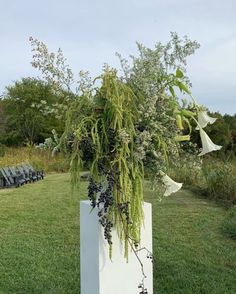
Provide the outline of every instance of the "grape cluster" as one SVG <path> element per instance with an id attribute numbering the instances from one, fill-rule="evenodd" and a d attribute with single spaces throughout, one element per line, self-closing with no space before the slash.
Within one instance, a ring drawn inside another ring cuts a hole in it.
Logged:
<path id="1" fill-rule="evenodd" d="M 89 137 L 83 137 L 80 142 L 79 144 L 79 148 L 82 152 L 83 160 L 86 164 L 87 163 L 93 159 L 94 153 L 94 145 L 91 138 Z"/>
<path id="2" fill-rule="evenodd" d="M 97 203 L 96 202 L 96 197 L 98 192 L 101 191 L 102 187 L 102 185 L 101 184 L 96 182 L 92 177 L 89 178 L 88 191 L 88 197 L 91 203 L 91 205 L 94 209 L 95 208 Z"/>
<path id="3" fill-rule="evenodd" d="M 107 135 L 109 143 L 108 147 L 110 152 L 114 152 L 116 143 L 116 130 L 112 128 L 108 128 L 107 133 Z"/>
<path id="4" fill-rule="evenodd" d="M 99 221 L 102 226 L 103 226 L 104 230 L 104 236 L 107 241 L 109 245 L 112 245 L 112 234 L 111 234 L 113 226 L 113 222 L 108 218 L 107 214 L 103 214 L 103 212 L 101 209 L 98 214 L 99 217 L 100 215 L 100 217 Z"/>
<path id="5" fill-rule="evenodd" d="M 98 198 L 97 205 L 98 207 L 103 206 L 104 213 L 107 213 L 108 209 L 112 206 L 114 202 L 113 194 L 113 187 L 109 186 L 111 185 L 109 183 L 108 186 L 105 191 L 101 192 Z"/>
<path id="6" fill-rule="evenodd" d="M 104 229 L 104 236 L 110 246 L 112 243 L 112 238 L 111 231 L 112 233 L 113 224 L 109 217 L 108 212 L 109 214 L 109 209 L 114 203 L 113 192 L 115 181 L 114 176 L 112 172 L 110 172 L 106 174 L 107 186 L 106 190 L 101 192 L 98 198 L 97 203 L 97 207 L 100 209 L 98 213 L 99 221 L 103 227 Z"/>
<path id="7" fill-rule="evenodd" d="M 105 158 L 100 158 L 97 163 L 97 166 L 98 172 L 100 176 L 108 174 L 107 173 L 107 171 Z"/>
<path id="8" fill-rule="evenodd" d="M 126 223 L 128 224 L 132 224 L 131 220 L 130 219 L 129 210 L 129 206 L 130 202 L 125 202 L 118 204 L 118 208 L 120 212 L 120 213 L 125 215 Z"/>
<path id="9" fill-rule="evenodd" d="M 144 283 L 140 283 L 142 284 L 139 284 L 138 288 L 142 291 L 140 292 L 138 293 L 140 294 L 148 294 L 148 292 L 146 288 L 144 287 Z"/>
<path id="10" fill-rule="evenodd" d="M 103 174 L 105 174 L 106 178 L 106 187 L 104 190 L 104 184 L 98 183 L 91 177 L 89 180 L 88 191 L 88 198 L 90 199 L 91 205 L 93 208 L 97 207 L 98 209 L 98 216 L 100 224 L 103 226 L 104 230 L 104 236 L 110 246 L 112 243 L 112 234 L 111 234 L 113 226 L 113 222 L 109 216 L 109 209 L 114 203 L 113 193 L 115 182 L 115 175 L 112 171 L 108 172 L 107 173 L 105 168 L 102 164 L 102 161 L 101 163 L 101 167 L 99 168 L 103 169 Z"/>
<path id="11" fill-rule="evenodd" d="M 75 140 L 75 135 L 72 133 L 71 133 L 67 135 L 66 142 L 66 150 L 68 153 L 72 153 L 73 149 L 73 145 Z"/>

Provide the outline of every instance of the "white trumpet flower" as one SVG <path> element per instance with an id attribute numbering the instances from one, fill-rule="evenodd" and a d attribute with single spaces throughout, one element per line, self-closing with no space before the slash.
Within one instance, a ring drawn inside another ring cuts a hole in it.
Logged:
<path id="1" fill-rule="evenodd" d="M 176 192 L 181 189 L 183 184 L 182 183 L 178 183 L 173 180 L 167 175 L 162 172 L 161 173 L 162 177 L 163 175 L 162 180 L 163 182 L 166 187 L 166 189 L 164 195 L 164 196 L 168 196 L 171 195 L 171 194 Z"/>
<path id="2" fill-rule="evenodd" d="M 199 126 L 200 126 L 202 128 L 206 127 L 208 123 L 211 124 L 212 124 L 218 119 L 216 118 L 210 117 L 207 113 L 207 111 L 200 111 L 198 114 L 198 122 L 199 125 L 198 127 L 197 125 L 196 130 L 199 130 Z"/>
<path id="3" fill-rule="evenodd" d="M 202 152 L 197 156 L 201 156 L 205 154 L 213 151 L 219 150 L 223 147 L 222 146 L 214 144 L 209 137 L 205 131 L 201 128 L 200 129 L 200 134 L 202 145 Z"/>

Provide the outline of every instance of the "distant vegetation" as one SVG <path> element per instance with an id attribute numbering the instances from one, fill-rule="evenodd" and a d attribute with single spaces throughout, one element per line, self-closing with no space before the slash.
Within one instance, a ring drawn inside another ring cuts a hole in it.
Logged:
<path id="1" fill-rule="evenodd" d="M 45 105 L 50 106 L 59 102 L 60 98 L 52 92 L 51 87 L 44 82 L 33 78 L 24 78 L 21 80 L 16 82 L 12 85 L 7 87 L 4 97 L 0 102 L 0 142 L 8 146 L 23 146 L 30 142 L 33 143 L 38 143 L 42 142 L 51 135 L 52 128 L 56 130 L 61 134 L 65 125 L 59 116 L 53 115 L 45 109 Z"/>
<path id="2" fill-rule="evenodd" d="M 58 154 L 52 155 L 52 152 L 47 150 L 42 150 L 36 149 L 30 146 L 19 148 L 7 147 L 9 148 L 4 149 L 4 154 L 5 155 L 1 156 L 1 145 L 0 148 L 0 167 L 8 166 L 12 166 L 23 163 L 28 163 L 32 164 L 34 168 L 39 169 L 43 169 L 46 173 L 51 172 L 68 172 L 69 168 L 69 162 L 63 154 Z"/>

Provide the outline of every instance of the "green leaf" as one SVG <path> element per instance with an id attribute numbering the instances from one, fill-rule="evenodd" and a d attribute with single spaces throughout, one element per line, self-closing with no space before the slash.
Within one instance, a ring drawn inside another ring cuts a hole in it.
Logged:
<path id="1" fill-rule="evenodd" d="M 182 115 L 186 117 L 191 118 L 197 115 L 195 114 L 197 113 L 195 113 L 191 111 L 186 109 L 182 109 L 181 111 Z"/>
<path id="2" fill-rule="evenodd" d="M 169 86 L 169 90 L 173 97 L 176 97 L 176 95 L 173 87 L 171 86 Z"/>
<path id="3" fill-rule="evenodd" d="M 179 78 L 183 78 L 184 74 L 183 73 L 180 69 L 177 69 L 176 72 L 176 77 Z"/>
<path id="4" fill-rule="evenodd" d="M 193 133 L 192 132 L 192 126 L 189 120 L 185 117 L 183 117 L 183 119 L 186 123 L 188 126 L 189 130 L 189 134 Z"/>
<path id="5" fill-rule="evenodd" d="M 186 93 L 190 95 L 191 93 L 189 89 L 188 89 L 186 85 L 181 82 L 178 82 L 178 86 L 180 90 L 180 91 L 184 91 Z"/>

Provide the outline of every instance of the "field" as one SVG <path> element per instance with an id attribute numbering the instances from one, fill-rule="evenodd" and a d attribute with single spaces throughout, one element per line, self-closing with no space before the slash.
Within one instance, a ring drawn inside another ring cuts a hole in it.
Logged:
<path id="1" fill-rule="evenodd" d="M 72 194 L 70 190 L 69 174 L 50 174 L 43 181 L 16 189 L 0 190 L 0 293 L 8 294 L 17 293 L 27 294 L 52 293 L 80 293 L 79 280 L 79 200 L 86 198 L 86 182 L 82 183 L 81 192 Z M 223 236 L 220 229 L 221 223 L 226 213 L 224 209 L 209 201 L 200 198 L 185 189 L 160 203 L 146 185 L 145 199 L 153 204 L 153 240 L 155 261 L 154 266 L 154 294 L 236 294 L 236 242 Z"/>

